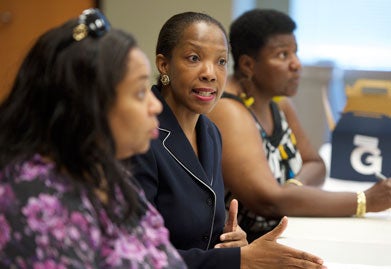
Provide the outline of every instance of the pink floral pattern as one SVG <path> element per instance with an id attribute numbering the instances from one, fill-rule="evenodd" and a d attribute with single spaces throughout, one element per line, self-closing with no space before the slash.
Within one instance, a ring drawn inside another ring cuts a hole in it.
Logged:
<path id="1" fill-rule="evenodd" d="M 140 191 L 141 197 L 146 206 L 146 213 L 139 219 L 133 219 L 122 225 L 117 225 L 112 222 L 99 202 L 94 201 L 95 207 L 87 195 L 85 189 L 68 178 L 57 173 L 53 165 L 43 162 L 41 157 L 37 155 L 30 161 L 8 167 L 0 172 L 0 268 L 9 268 L 60 269 L 72 268 L 187 268 L 178 253 L 169 241 L 168 231 L 164 226 L 163 220 L 159 213 L 145 199 L 144 194 Z M 115 210 L 121 213 L 121 204 Z"/>

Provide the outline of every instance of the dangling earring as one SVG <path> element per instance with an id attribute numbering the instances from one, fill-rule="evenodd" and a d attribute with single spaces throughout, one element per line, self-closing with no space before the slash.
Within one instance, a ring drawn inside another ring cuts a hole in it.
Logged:
<path id="1" fill-rule="evenodd" d="M 249 108 L 254 102 L 254 98 L 250 96 L 249 98 L 246 93 L 242 93 L 241 92 L 240 97 L 245 105 L 245 106 Z"/>
<path id="2" fill-rule="evenodd" d="M 160 79 L 161 83 L 165 86 L 169 85 L 170 81 L 170 79 L 168 75 L 164 74 L 162 74 Z"/>
<path id="3" fill-rule="evenodd" d="M 247 89 L 251 87 L 251 77 L 247 77 L 247 78 L 241 80 L 240 83 L 242 88 L 244 92 L 240 93 L 239 97 L 240 97 L 242 101 L 245 105 L 248 108 L 252 106 L 255 100 L 254 99 L 252 96 L 248 96 L 246 92 L 246 88 Z"/>

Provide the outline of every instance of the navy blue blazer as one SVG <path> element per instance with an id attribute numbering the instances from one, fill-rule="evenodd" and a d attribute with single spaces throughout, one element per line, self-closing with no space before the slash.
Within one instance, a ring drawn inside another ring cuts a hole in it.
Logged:
<path id="1" fill-rule="evenodd" d="M 197 157 L 176 118 L 156 87 L 152 90 L 163 105 L 163 111 L 159 116 L 160 125 L 159 132 L 159 139 L 152 141 L 150 150 L 145 154 L 134 156 L 131 160 L 131 169 L 133 174 L 145 191 L 147 199 L 156 207 L 163 217 L 167 228 L 170 232 L 170 240 L 180 253 L 190 268 L 240 268 L 240 248 L 214 249 L 215 244 L 219 243 L 219 237 L 222 233 L 225 221 L 224 189 L 221 166 L 221 158 L 222 154 L 220 133 L 215 125 L 205 116 L 201 115 L 196 126 L 198 149 L 199 156 Z"/>

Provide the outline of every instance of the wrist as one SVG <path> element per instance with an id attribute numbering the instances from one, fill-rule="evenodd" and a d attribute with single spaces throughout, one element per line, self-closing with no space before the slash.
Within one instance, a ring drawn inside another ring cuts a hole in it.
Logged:
<path id="1" fill-rule="evenodd" d="M 243 246 L 245 247 L 240 247 L 240 269 L 246 269 L 250 268 L 249 265 L 250 264 L 248 258 L 248 248 L 250 247 L 246 246 Z"/>
<path id="2" fill-rule="evenodd" d="M 292 179 L 288 179 L 285 183 L 286 184 L 293 184 L 299 186 L 303 186 L 303 183 L 297 178 L 290 178 Z"/>

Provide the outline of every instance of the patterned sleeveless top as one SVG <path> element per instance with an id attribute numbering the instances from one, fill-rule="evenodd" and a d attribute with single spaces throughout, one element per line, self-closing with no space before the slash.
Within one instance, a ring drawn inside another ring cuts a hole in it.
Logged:
<path id="1" fill-rule="evenodd" d="M 263 140 L 263 147 L 266 153 L 269 166 L 272 171 L 275 178 L 280 184 L 284 184 L 288 179 L 293 178 L 300 170 L 302 166 L 302 161 L 301 156 L 297 149 L 295 137 L 286 120 L 284 113 L 280 111 L 277 104 L 273 101 L 270 104 L 270 108 L 272 112 L 274 125 L 274 130 L 272 135 L 268 136 L 252 110 L 248 109 L 252 116 Z M 267 219 L 252 212 L 243 206 L 239 200 L 238 224 L 249 234 L 254 233 L 259 236 L 273 229 L 281 219 Z M 225 92 L 221 98 L 231 98 L 245 105 L 243 101 L 238 96 Z M 226 190 L 226 195 L 225 199 L 227 210 L 229 207 L 229 202 L 234 198 L 232 194 L 229 190 Z"/>

